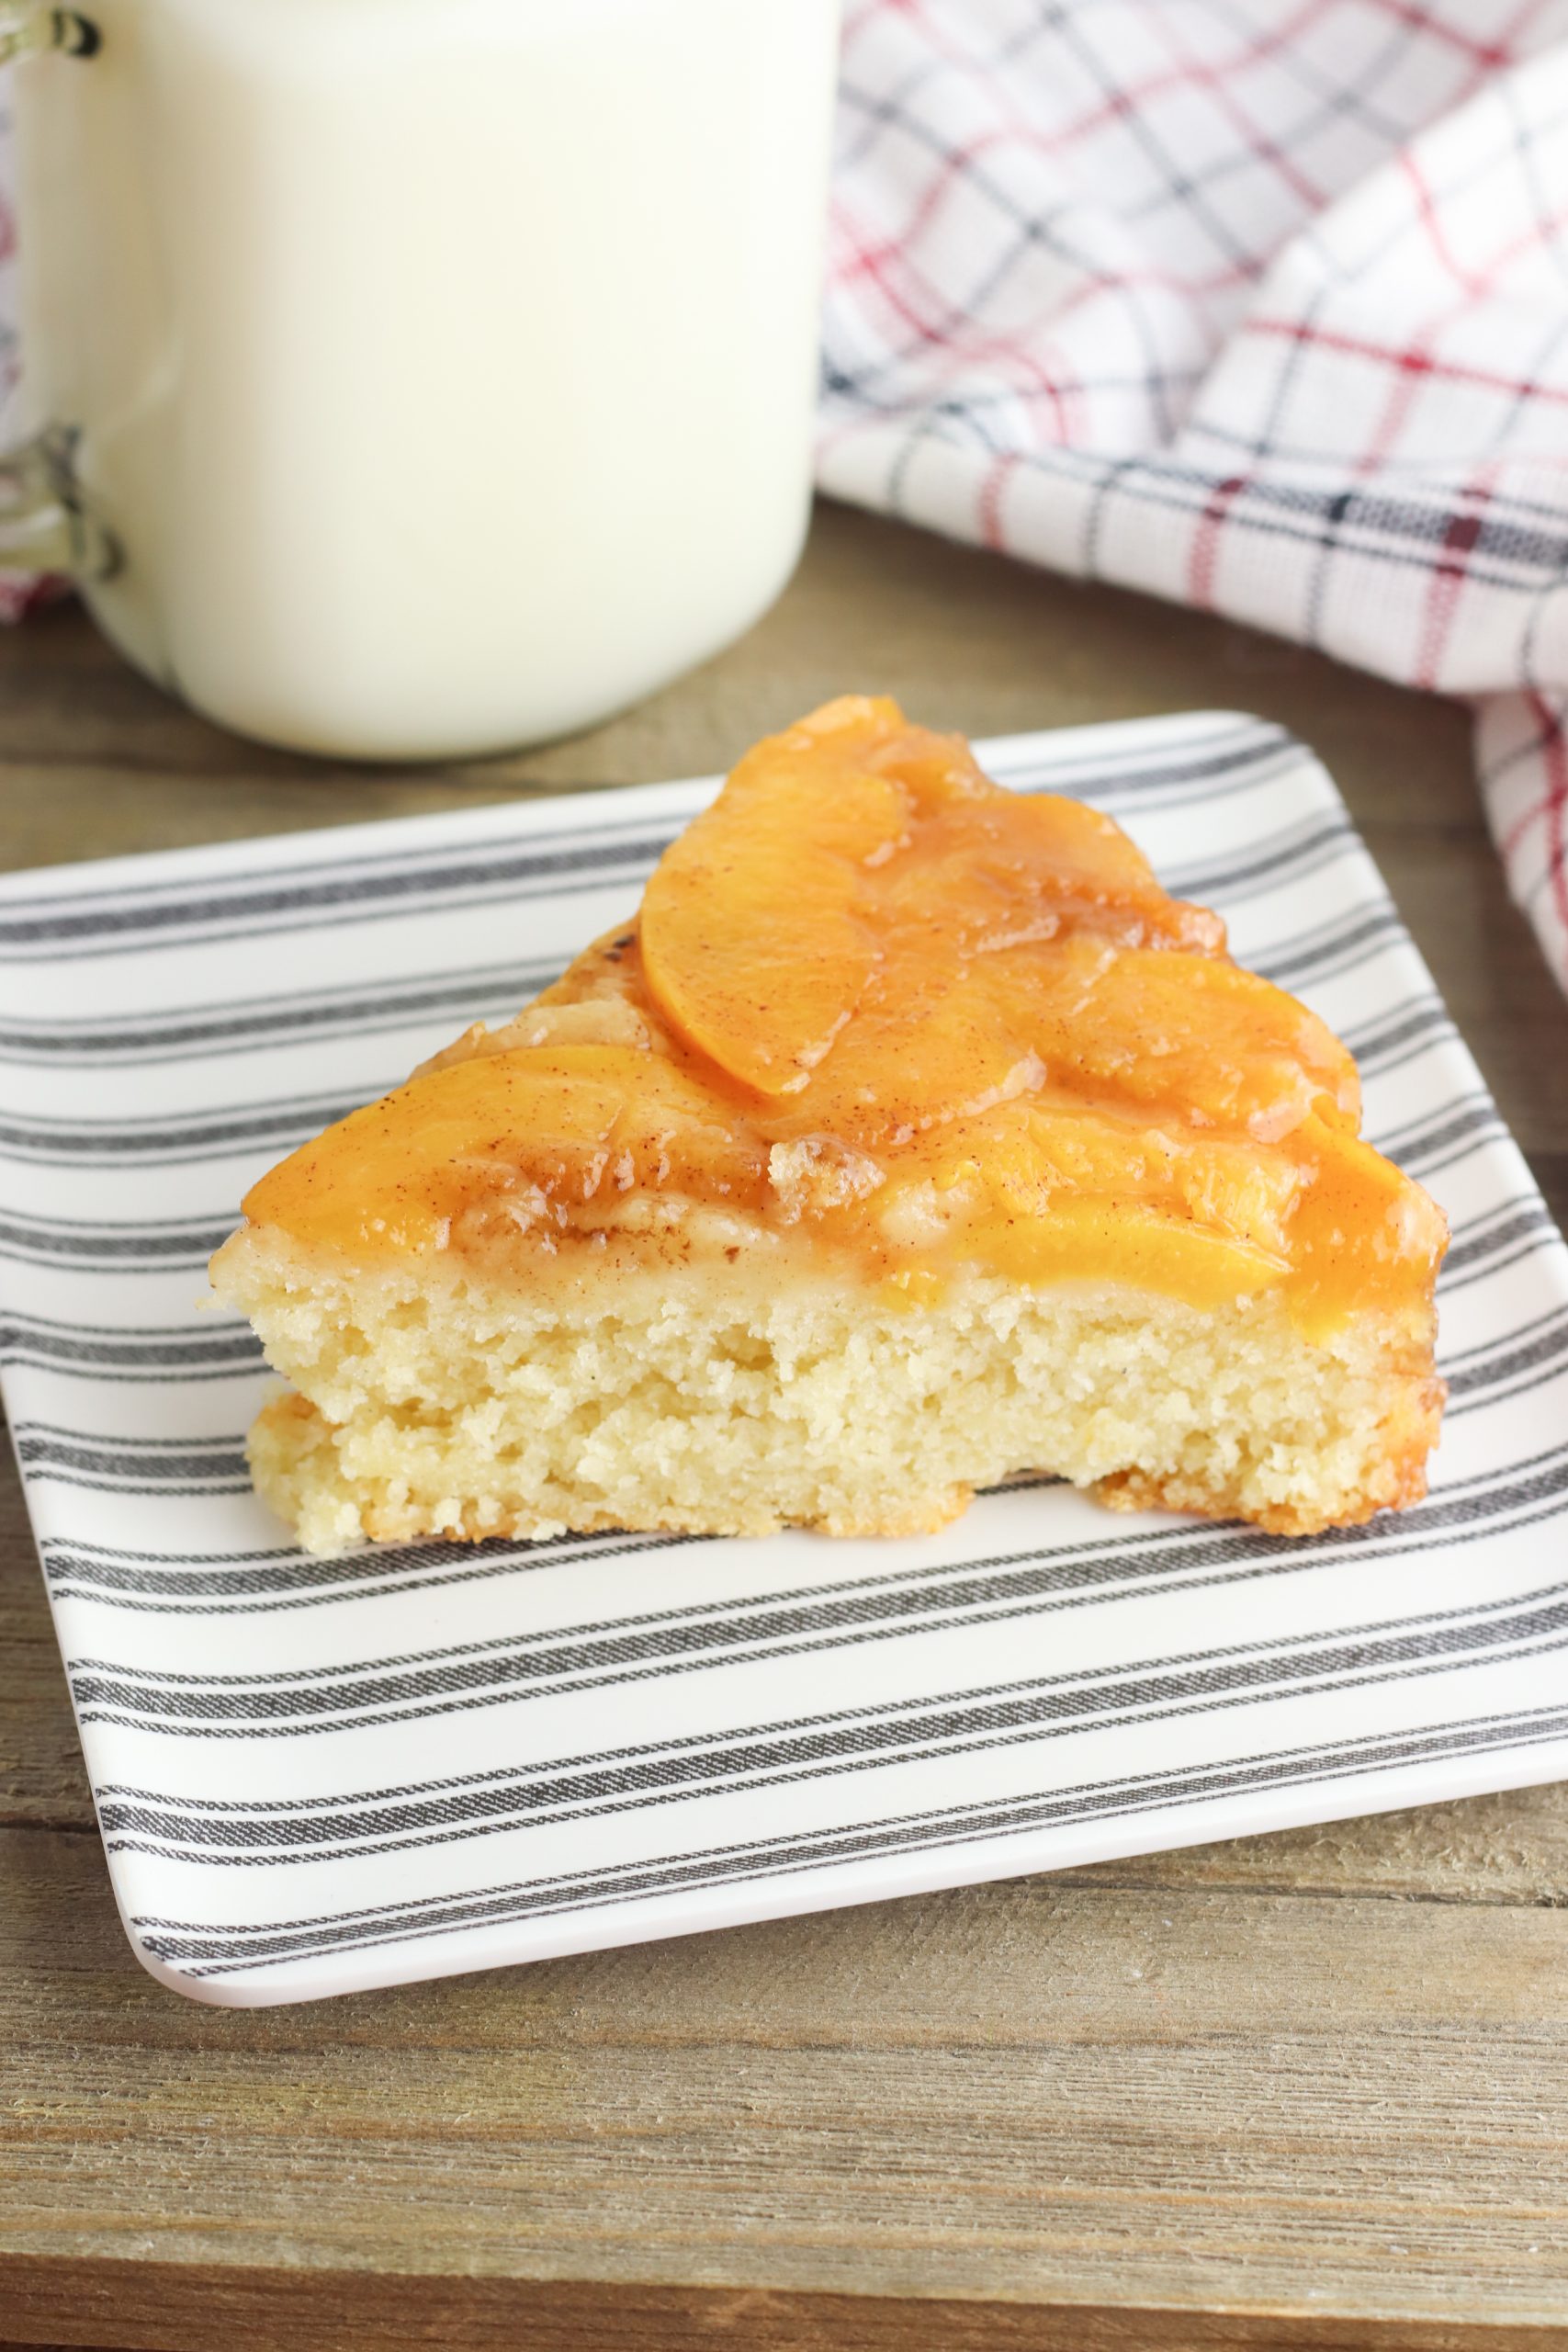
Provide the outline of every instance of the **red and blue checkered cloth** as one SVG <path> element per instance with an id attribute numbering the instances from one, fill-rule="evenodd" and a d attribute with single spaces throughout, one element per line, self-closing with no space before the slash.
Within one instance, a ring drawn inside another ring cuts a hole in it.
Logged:
<path id="1" fill-rule="evenodd" d="M 1568 48 L 1566 0 L 848 0 L 818 476 L 831 493 L 1070 573 L 1125 583 L 1277 631 L 1402 682 L 1473 699 L 1482 786 L 1512 887 L 1564 987 L 1568 981 Z"/>
<path id="2" fill-rule="evenodd" d="M 1564 987 L 1568 984 L 1568 0 L 848 0 L 818 472 L 828 492 L 1066 571 L 1122 582 L 1271 628 L 1405 683 L 1472 698 L 1485 802 L 1514 888 Z M 0 215 L 0 367 L 11 236 Z"/>

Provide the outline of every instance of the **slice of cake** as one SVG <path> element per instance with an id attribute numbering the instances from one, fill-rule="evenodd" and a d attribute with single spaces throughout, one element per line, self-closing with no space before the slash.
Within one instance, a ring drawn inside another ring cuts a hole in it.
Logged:
<path id="1" fill-rule="evenodd" d="M 585 951 L 562 978 L 502 1029 L 474 1027 L 395 1092 L 343 1120 L 259 1182 L 211 1272 L 293 1386 L 262 1412 L 250 1444 L 257 1489 L 314 1551 L 376 1538 L 529 1536 L 622 1527 L 760 1535 L 790 1523 L 856 1536 L 935 1529 L 1010 1473 L 1056 1473 L 1118 1504 L 1240 1515 L 1287 1533 L 1351 1522 L 1420 1496 L 1443 1395 L 1433 1371 L 1433 1288 L 1445 1225 L 1426 1193 L 1358 1137 L 1358 1076 L 1346 1048 L 1299 1002 L 1230 962 L 1216 916 L 1169 898 L 1113 821 L 1066 798 L 1015 796 L 985 779 L 962 741 L 911 727 L 891 701 L 846 697 L 755 748 L 658 866 L 637 920 Z"/>

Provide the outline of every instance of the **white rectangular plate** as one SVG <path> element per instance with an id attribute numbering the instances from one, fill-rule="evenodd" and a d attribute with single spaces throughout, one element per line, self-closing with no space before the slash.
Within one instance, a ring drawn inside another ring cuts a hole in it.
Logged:
<path id="1" fill-rule="evenodd" d="M 505 1016 L 635 902 L 656 854 L 716 787 L 694 782 L 22 875 L 0 885 L 0 1237 L 5 1389 L 118 1899 L 137 1954 L 164 1983 L 211 2002 L 270 2004 L 1568 1776 L 1568 1256 L 1326 775 L 1300 745 L 1258 720 L 1215 713 L 1007 740 L 982 749 L 992 772 L 1021 789 L 1068 789 L 1122 819 L 1173 888 L 1225 912 L 1237 956 L 1306 997 L 1359 1052 L 1371 1135 L 1443 1200 L 1455 1232 L 1440 1295 L 1450 1405 L 1427 1502 L 1360 1529 L 1300 1542 L 1158 1515 L 1113 1517 L 1061 1486 L 988 1494 L 942 1534 L 892 1543 L 616 1537 L 380 1550 L 326 1564 L 299 1555 L 249 1493 L 242 1445 L 265 1382 L 248 1330 L 200 1306 L 205 1262 L 262 1168 L 479 1017 Z"/>

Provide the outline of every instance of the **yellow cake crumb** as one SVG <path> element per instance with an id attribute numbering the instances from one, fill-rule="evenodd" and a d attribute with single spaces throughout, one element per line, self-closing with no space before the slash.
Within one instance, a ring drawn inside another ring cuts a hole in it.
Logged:
<path id="1" fill-rule="evenodd" d="M 251 1437 L 257 1490 L 311 1551 L 333 1552 L 367 1539 L 525 1537 L 620 1527 L 758 1536 L 795 1524 L 841 1536 L 931 1531 L 956 1516 L 976 1489 L 1023 1471 L 1054 1473 L 1122 1505 L 1155 1503 L 1245 1518 L 1288 1534 L 1358 1521 L 1418 1495 L 1440 1405 L 1423 1322 L 1354 1323 L 1324 1345 L 1304 1340 L 1276 1297 L 1246 1299 L 1219 1313 L 1106 1285 L 1026 1291 L 981 1274 L 953 1283 L 937 1304 L 897 1305 L 782 1267 L 747 1283 L 671 1264 L 620 1271 L 604 1263 L 526 1298 L 457 1265 L 361 1269 L 250 1228 L 227 1243 L 214 1269 L 219 1290 L 254 1322 L 271 1363 L 298 1387 L 268 1405 Z"/>

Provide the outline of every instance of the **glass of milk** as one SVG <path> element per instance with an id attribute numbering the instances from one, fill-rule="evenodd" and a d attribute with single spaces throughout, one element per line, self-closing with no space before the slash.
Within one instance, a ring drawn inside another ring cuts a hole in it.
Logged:
<path id="1" fill-rule="evenodd" d="M 806 519 L 838 0 L 85 0 L 81 11 L 0 0 L 0 53 L 17 54 L 25 386 L 40 435 L 9 467 L 8 559 L 73 569 L 102 629 L 130 660 L 205 713 L 246 734 L 321 752 L 399 759 L 473 755 L 581 728 L 644 695 L 738 636 L 774 598 L 796 560 Z"/>

